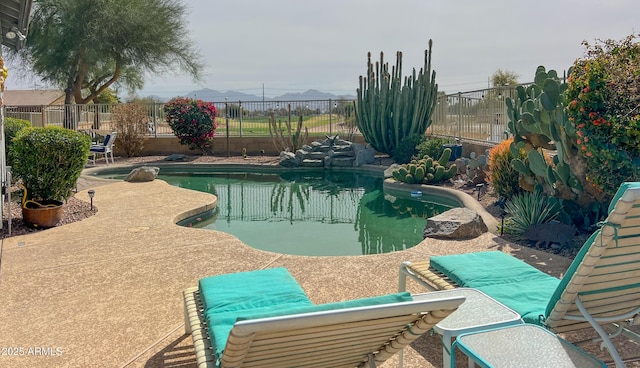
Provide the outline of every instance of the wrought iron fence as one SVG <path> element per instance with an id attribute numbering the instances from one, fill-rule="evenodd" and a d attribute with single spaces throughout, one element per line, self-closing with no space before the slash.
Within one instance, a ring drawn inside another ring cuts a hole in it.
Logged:
<path id="1" fill-rule="evenodd" d="M 465 92 L 439 96 L 436 109 L 432 117 L 433 123 L 426 132 L 429 134 L 462 140 L 485 141 L 491 143 L 498 143 L 506 138 L 508 130 L 508 119 L 505 101 L 507 97 L 516 98 L 516 86 L 506 86 L 502 87 Z"/>
<path id="2" fill-rule="evenodd" d="M 338 134 L 346 138 L 358 133 L 353 112 L 353 101 L 349 100 L 330 100 L 280 101 L 235 101 L 213 102 L 217 109 L 218 135 L 226 135 L 228 129 L 229 136 L 270 136 L 270 129 L 280 129 L 286 131 L 290 129 L 294 132 L 298 129 L 314 134 Z M 63 126 L 66 114 L 76 130 L 94 130 L 109 131 L 113 129 L 113 104 L 89 104 L 87 105 L 62 105 L 40 106 L 7 106 L 5 112 L 7 116 L 31 121 L 33 126 L 41 126 L 52 125 Z M 161 103 L 146 104 L 149 113 L 147 123 L 149 134 L 153 136 L 174 135 L 167 122 Z"/>
<path id="3" fill-rule="evenodd" d="M 356 127 L 354 100 L 338 99 L 330 100 L 280 101 L 235 101 L 213 102 L 217 109 L 218 135 L 241 136 L 253 137 L 258 136 L 270 136 L 270 130 L 277 129 L 294 132 L 298 129 L 317 135 L 326 134 L 330 135 L 337 134 L 344 138 L 349 139 L 360 133 Z M 508 119 L 506 113 L 505 97 L 516 97 L 515 85 L 444 95 L 439 97 L 437 106 L 432 117 L 432 125 L 427 129 L 427 134 L 448 137 L 452 139 L 482 141 L 497 143 L 506 137 Z M 112 130 L 113 104 L 67 105 L 38 106 L 5 106 L 5 116 L 23 119 L 31 121 L 33 126 L 57 125 L 62 126 L 67 113 L 77 130 L 95 130 L 108 131 Z M 162 103 L 147 104 L 148 114 L 148 131 L 150 136 L 168 136 L 174 134 L 165 119 Z"/>

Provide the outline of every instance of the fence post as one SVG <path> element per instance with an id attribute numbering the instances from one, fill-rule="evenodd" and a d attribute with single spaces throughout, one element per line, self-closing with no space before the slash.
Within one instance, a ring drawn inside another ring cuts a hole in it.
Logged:
<path id="1" fill-rule="evenodd" d="M 158 121 L 157 120 L 158 116 L 157 113 L 158 103 L 153 102 L 155 103 L 152 103 L 151 116 L 151 123 L 152 125 L 150 129 L 149 133 L 153 133 L 154 138 L 157 138 Z"/>
<path id="2" fill-rule="evenodd" d="M 239 100 L 239 104 L 237 112 L 239 121 L 239 136 L 242 137 L 243 135 L 243 115 L 242 102 L 243 101 Z"/>
<path id="3" fill-rule="evenodd" d="M 226 129 L 226 133 L 227 153 L 227 157 L 230 157 L 230 146 L 229 127 L 229 118 L 228 103 L 228 99 L 229 98 L 225 97 L 225 111 Z"/>
<path id="4" fill-rule="evenodd" d="M 463 119 L 462 98 L 462 93 L 458 91 L 458 127 L 457 136 L 458 142 L 460 142 L 462 138 L 462 123 Z"/>
<path id="5" fill-rule="evenodd" d="M 333 126 L 332 119 L 332 107 L 333 107 L 331 98 L 329 98 L 329 113 L 330 111 L 329 118 L 329 124 L 330 122 L 329 131 L 329 136 L 332 136 L 332 124 Z"/>

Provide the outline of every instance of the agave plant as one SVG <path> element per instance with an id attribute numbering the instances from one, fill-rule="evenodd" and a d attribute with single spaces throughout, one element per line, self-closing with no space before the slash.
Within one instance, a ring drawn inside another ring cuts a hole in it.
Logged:
<path id="1" fill-rule="evenodd" d="M 505 211 L 512 216 L 504 223 L 504 232 L 520 235 L 523 234 L 530 225 L 537 224 L 548 223 L 558 218 L 561 208 L 559 201 L 553 197 L 549 197 L 543 193 L 541 189 L 538 189 L 533 192 L 523 192 L 514 196 L 505 202 Z"/>

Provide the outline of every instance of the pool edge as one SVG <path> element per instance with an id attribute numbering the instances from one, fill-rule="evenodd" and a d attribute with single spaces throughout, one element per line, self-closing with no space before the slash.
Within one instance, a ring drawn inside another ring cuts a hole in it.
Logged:
<path id="1" fill-rule="evenodd" d="M 386 189 L 387 187 L 408 192 L 419 190 L 424 193 L 429 193 L 449 198 L 459 202 L 463 206 L 477 213 L 482 218 L 488 229 L 488 232 L 496 234 L 498 231 L 498 221 L 494 216 L 487 212 L 483 206 L 470 195 L 461 191 L 455 189 L 431 185 L 421 184 L 409 184 L 395 181 L 397 180 L 386 178 L 383 183 L 383 187 Z"/>

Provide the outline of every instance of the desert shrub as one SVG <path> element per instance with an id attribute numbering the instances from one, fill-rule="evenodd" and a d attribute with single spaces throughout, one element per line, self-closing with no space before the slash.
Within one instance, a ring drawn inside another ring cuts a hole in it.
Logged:
<path id="1" fill-rule="evenodd" d="M 621 41 L 607 40 L 593 45 L 583 42 L 587 50 L 585 58 L 576 61 L 569 76 L 567 94 L 569 120 L 577 135 L 576 144 L 579 153 L 584 157 L 587 167 L 587 180 L 609 196 L 613 195 L 622 182 L 640 180 L 640 110 L 640 44 L 633 35 Z"/>
<path id="2" fill-rule="evenodd" d="M 28 192 L 27 199 L 36 201 L 47 200 L 56 200 L 61 201 L 69 198 L 87 161 L 91 142 L 90 138 L 85 134 L 55 126 L 25 128 L 18 132 L 14 141 L 12 150 L 15 154 L 15 161 L 13 171 L 16 177 L 21 179 Z"/>
<path id="3" fill-rule="evenodd" d="M 448 139 L 437 137 L 429 137 L 417 146 L 418 153 L 415 155 L 419 158 L 422 158 L 426 156 L 434 158 L 440 157 L 443 153 L 444 149 L 443 145 L 449 143 Z"/>
<path id="4" fill-rule="evenodd" d="M 505 211 L 511 216 L 504 222 L 504 232 L 518 235 L 523 234 L 530 225 L 546 223 L 556 219 L 561 211 L 561 207 L 557 198 L 549 197 L 543 193 L 541 189 L 537 189 L 532 192 L 523 192 L 516 195 L 505 202 Z"/>
<path id="5" fill-rule="evenodd" d="M 418 134 L 414 134 L 402 138 L 398 146 L 393 153 L 392 157 L 396 163 L 400 164 L 404 164 L 410 162 L 418 153 L 417 146 L 426 139 L 425 138 L 424 135 Z"/>
<path id="6" fill-rule="evenodd" d="M 508 199 L 523 191 L 519 184 L 519 172 L 512 167 L 511 162 L 514 158 L 510 148 L 513 138 L 510 138 L 501 142 L 492 148 L 489 153 L 489 180 L 493 186 L 495 194 L 503 198 Z M 525 159 L 524 151 L 520 158 Z"/>
<path id="7" fill-rule="evenodd" d="M 174 133 L 179 139 L 181 144 L 188 145 L 191 150 L 200 149 L 204 154 L 207 149 L 211 147 L 217 126 L 216 117 L 216 109 L 213 103 L 188 98 L 178 97 L 167 102 L 164 106 L 167 121 Z"/>
<path id="8" fill-rule="evenodd" d="M 137 156 L 143 150 L 144 139 L 148 128 L 147 123 L 149 120 L 148 109 L 143 105 L 132 103 L 116 105 L 112 110 L 114 127 L 117 132 L 118 149 L 127 157 Z"/>
<path id="9" fill-rule="evenodd" d="M 5 151 L 6 162 L 7 166 L 13 166 L 14 160 L 15 162 L 14 154 L 12 150 L 13 143 L 13 139 L 17 134 L 17 133 L 23 129 L 31 126 L 31 122 L 27 120 L 6 117 L 4 122 L 5 124 Z"/>

